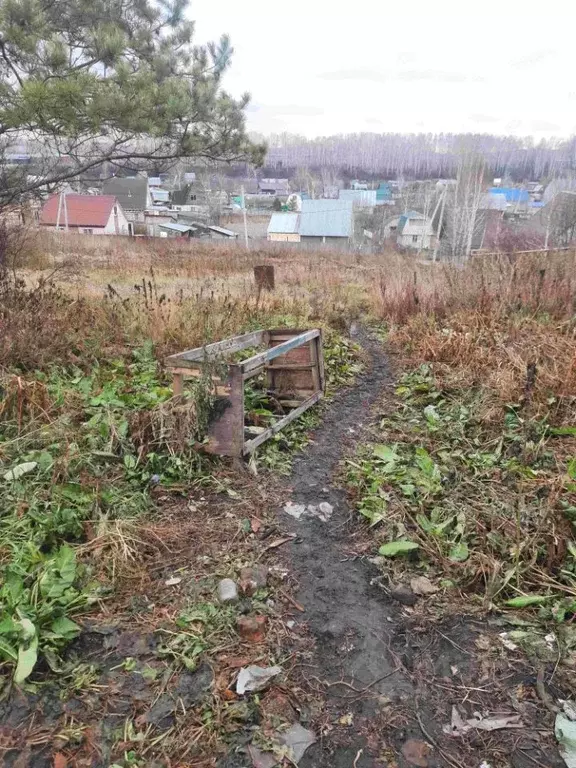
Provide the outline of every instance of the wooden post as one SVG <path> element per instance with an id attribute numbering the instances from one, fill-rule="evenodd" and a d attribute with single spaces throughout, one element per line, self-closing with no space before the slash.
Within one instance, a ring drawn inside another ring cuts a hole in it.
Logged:
<path id="1" fill-rule="evenodd" d="M 184 378 L 182 373 L 173 373 L 173 395 L 178 396 L 182 394 L 183 390 L 183 378 Z"/>
<path id="2" fill-rule="evenodd" d="M 254 277 L 256 285 L 259 291 L 263 289 L 270 291 L 275 290 L 275 282 L 274 265 L 259 265 L 254 267 Z"/>

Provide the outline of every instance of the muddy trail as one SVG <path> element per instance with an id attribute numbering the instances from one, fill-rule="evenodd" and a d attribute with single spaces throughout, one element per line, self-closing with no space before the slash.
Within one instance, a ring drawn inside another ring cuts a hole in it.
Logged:
<path id="1" fill-rule="evenodd" d="M 381 585 L 382 574 L 375 565 L 355 551 L 356 535 L 363 535 L 357 516 L 335 478 L 340 464 L 366 436 L 366 429 L 377 416 L 375 409 L 387 388 L 394 387 L 389 365 L 380 343 L 361 334 L 358 339 L 369 359 L 368 368 L 353 387 L 335 398 L 306 452 L 294 461 L 290 493 L 285 500 L 299 511 L 326 501 L 334 510 L 327 522 L 305 513 L 297 519 L 283 509 L 279 511 L 282 527 L 297 535 L 291 547 L 289 566 L 299 586 L 294 595 L 306 611 L 295 618 L 305 623 L 315 642 L 314 657 L 301 668 L 302 679 L 324 696 L 325 704 L 315 743 L 298 763 L 303 768 L 347 768 L 437 766 L 492 768 L 564 765 L 553 740 L 553 718 L 535 692 L 537 671 L 524 661 L 488 657 L 478 649 L 490 639 L 496 645 L 499 623 L 463 617 L 434 622 L 422 621 L 413 605 L 414 595 L 400 593 L 395 600 Z M 471 716 L 486 712 L 511 714 L 522 727 L 486 732 L 479 730 L 455 737 L 445 733 L 454 707 L 463 704 Z M 561 695 L 552 685 L 552 694 Z"/>

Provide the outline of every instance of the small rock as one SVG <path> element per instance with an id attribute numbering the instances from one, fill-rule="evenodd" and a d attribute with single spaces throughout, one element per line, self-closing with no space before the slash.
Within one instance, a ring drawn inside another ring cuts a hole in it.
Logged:
<path id="1" fill-rule="evenodd" d="M 300 519 L 306 511 L 306 507 L 303 505 L 295 504 L 289 501 L 284 507 L 284 512 L 288 514 L 296 519 Z"/>
<path id="2" fill-rule="evenodd" d="M 425 576 L 418 576 L 410 580 L 410 587 L 414 593 L 421 596 L 426 596 L 434 594 L 438 592 L 438 588 Z"/>
<path id="3" fill-rule="evenodd" d="M 182 580 L 182 578 L 173 576 L 166 580 L 165 583 L 166 586 L 174 586 L 180 584 Z"/>
<path id="4" fill-rule="evenodd" d="M 250 567 L 241 569 L 239 583 L 240 591 L 247 596 L 252 596 L 258 589 L 262 589 L 267 586 L 268 576 L 268 569 L 262 565 Z"/>
<path id="5" fill-rule="evenodd" d="M 405 605 L 410 606 L 416 605 L 417 597 L 410 588 L 405 585 L 400 584 L 391 588 L 390 591 L 390 596 L 397 601 Z"/>
<path id="6" fill-rule="evenodd" d="M 241 668 L 239 672 L 236 684 L 236 690 L 239 695 L 243 695 L 247 692 L 256 692 L 264 690 L 276 676 L 282 673 L 282 668 L 278 666 L 268 667 L 262 667 L 255 665 Z"/>
<path id="7" fill-rule="evenodd" d="M 220 581 L 218 585 L 218 600 L 222 603 L 232 603 L 237 601 L 238 597 L 238 590 L 235 583 L 232 579 L 226 578 Z"/>
<path id="8" fill-rule="evenodd" d="M 418 768 L 427 768 L 429 765 L 428 759 L 431 749 L 429 745 L 424 741 L 413 739 L 409 739 L 404 744 L 401 751 L 404 757 L 409 764 Z"/>
<path id="9" fill-rule="evenodd" d="M 313 732 L 302 727 L 299 723 L 294 723 L 287 731 L 280 735 L 280 742 L 289 749 L 289 756 L 292 763 L 297 765 L 304 755 L 309 746 L 316 742 L 316 738 Z"/>
<path id="10" fill-rule="evenodd" d="M 290 620 L 286 622 L 286 627 L 291 630 L 292 629 L 293 629 L 295 625 L 295 621 L 294 620 Z"/>
<path id="11" fill-rule="evenodd" d="M 381 556 L 377 555 L 377 556 L 369 558 L 368 559 L 369 562 L 379 567 L 381 567 L 385 562 L 385 558 Z"/>
<path id="12" fill-rule="evenodd" d="M 239 616 L 236 623 L 238 631 L 242 639 L 247 642 L 256 643 L 264 642 L 265 637 L 265 628 L 267 620 L 265 616 L 257 616 L 253 617 L 247 616 Z"/>
<path id="13" fill-rule="evenodd" d="M 318 510 L 319 512 L 318 517 L 326 523 L 331 517 L 333 513 L 333 506 L 327 502 L 321 502 L 318 506 Z"/>

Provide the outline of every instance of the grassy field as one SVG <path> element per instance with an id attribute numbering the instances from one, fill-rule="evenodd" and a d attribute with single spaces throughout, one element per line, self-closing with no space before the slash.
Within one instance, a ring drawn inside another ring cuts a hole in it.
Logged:
<path id="1" fill-rule="evenodd" d="M 207 658 L 220 673 L 212 700 L 180 714 L 168 736 L 128 714 L 110 737 L 110 761 L 120 765 L 150 765 L 151 756 L 178 756 L 178 765 L 206 765 L 244 721 L 224 678 L 239 656 L 275 663 L 286 655 L 279 616 L 265 603 L 274 590 L 259 593 L 254 608 L 270 625 L 266 647 L 246 648 L 235 632 L 238 608 L 220 609 L 213 599 L 216 581 L 256 562 L 270 542 L 257 534 L 276 525 L 265 510 L 273 496 L 274 476 L 289 471 L 291 454 L 303 446 L 319 415 L 313 411 L 261 449 L 250 468 L 268 477 L 269 499 L 257 480 L 195 450 L 202 440 L 214 394 L 199 386 L 185 392 L 186 418 L 173 398 L 161 361 L 165 355 L 255 328 L 275 326 L 323 327 L 330 391 L 351 381 L 362 365 L 362 354 L 346 335 L 350 322 L 360 321 L 383 338 L 398 380 L 395 398 L 386 397 L 369 444 L 362 444 L 343 470 L 350 492 L 374 533 L 373 555 L 380 548 L 382 570 L 396 581 L 423 574 L 436 585 L 435 609 L 447 611 L 455 596 L 466 594 L 473 610 L 516 610 L 539 626 L 554 625 L 569 650 L 571 622 L 576 610 L 576 423 L 576 256 L 478 258 L 463 269 L 420 263 L 396 254 L 369 255 L 267 249 L 246 252 L 240 248 L 176 242 L 64 236 L 34 241 L 16 278 L 9 272 L 0 283 L 0 575 L 0 657 L 7 691 L 12 680 L 37 692 L 57 674 L 66 691 L 88 699 L 110 688 L 110 665 L 104 672 L 83 660 L 80 632 L 87 622 L 116 622 L 124 630 L 163 635 L 152 671 L 142 668 L 134 651 L 117 660 L 124 679 L 147 674 L 152 698 L 161 696 L 175 670 L 197 671 Z M 69 754 L 88 753 L 87 722 L 66 732 L 54 750 Z M 261 262 L 275 265 L 277 290 L 257 292 L 251 269 Z M 55 724 L 35 743 L 53 745 Z M 255 392 L 248 409 L 267 411 Z"/>

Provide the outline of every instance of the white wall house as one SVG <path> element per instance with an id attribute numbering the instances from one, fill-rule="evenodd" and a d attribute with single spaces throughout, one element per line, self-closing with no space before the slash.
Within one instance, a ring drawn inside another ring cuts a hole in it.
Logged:
<path id="1" fill-rule="evenodd" d="M 116 197 L 111 195 L 90 195 L 68 194 L 55 194 L 47 200 L 42 209 L 39 221 L 40 226 L 51 229 L 76 232 L 81 234 L 100 235 L 130 235 L 130 225 Z"/>

